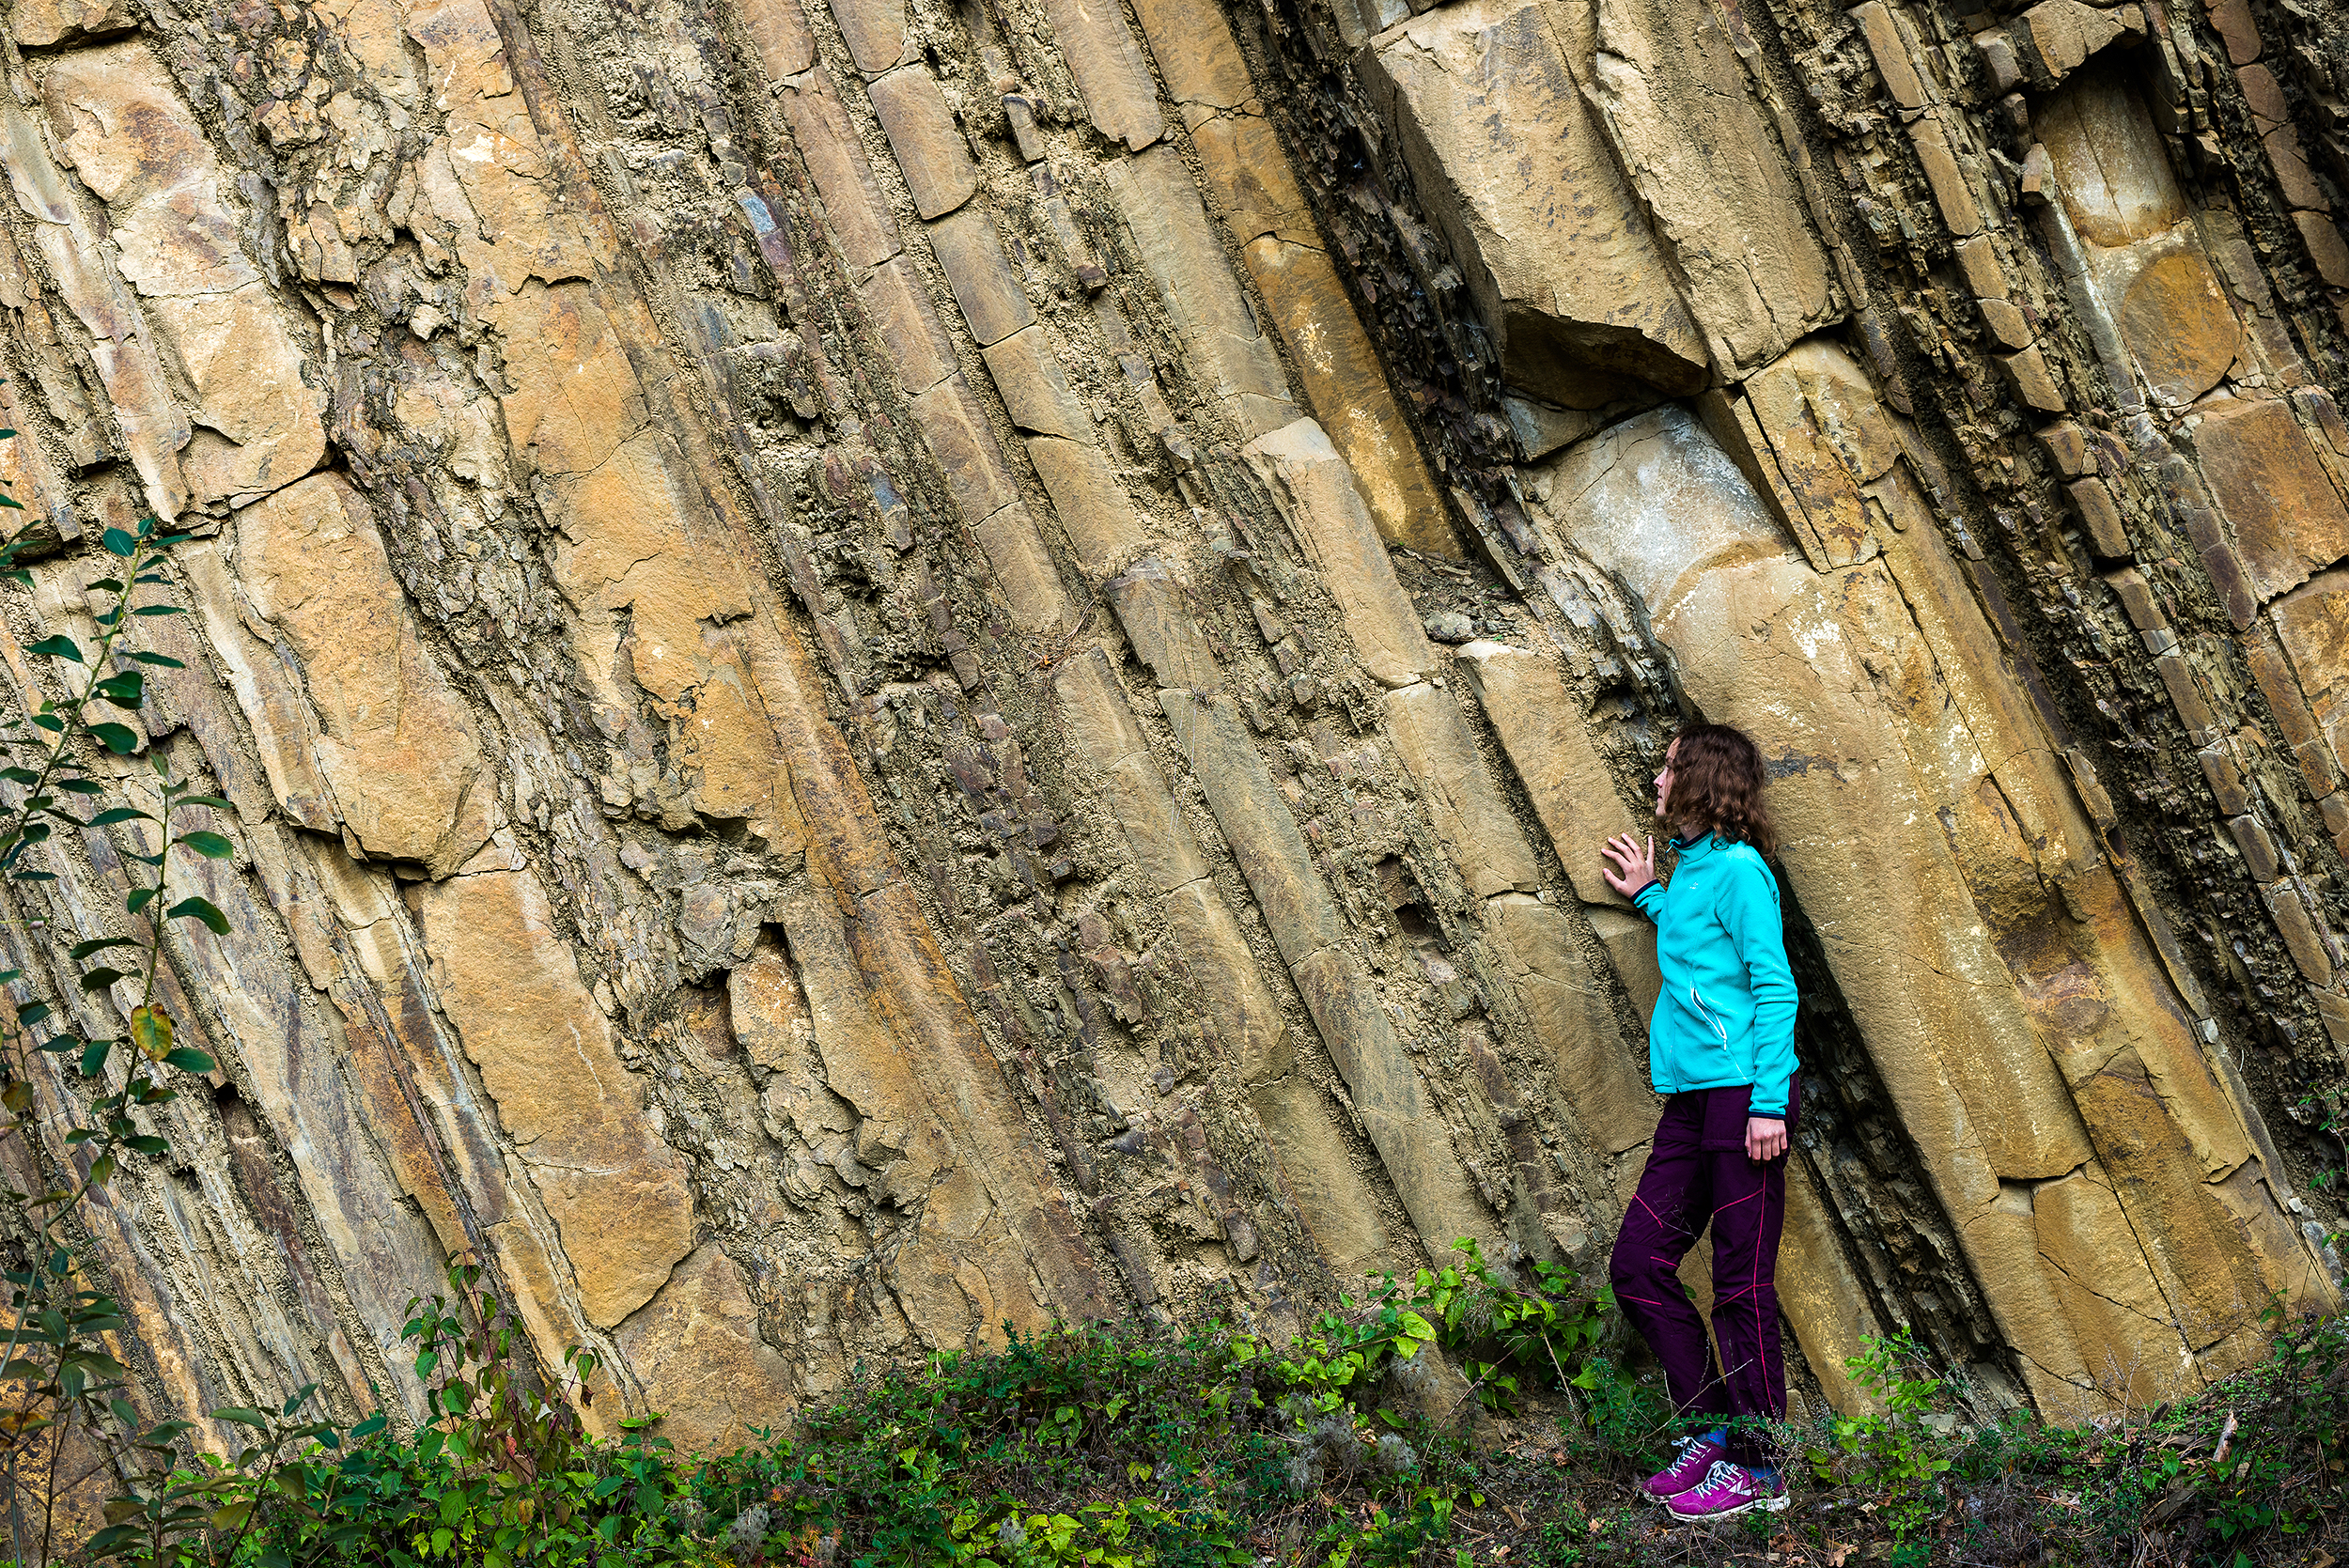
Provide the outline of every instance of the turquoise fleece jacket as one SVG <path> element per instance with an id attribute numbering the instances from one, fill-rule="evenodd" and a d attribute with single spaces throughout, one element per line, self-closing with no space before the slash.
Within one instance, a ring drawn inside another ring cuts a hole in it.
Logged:
<path id="1" fill-rule="evenodd" d="M 1792 1043 L 1798 994 L 1785 955 L 1778 881 L 1760 853 L 1750 846 L 1710 836 L 1679 847 L 1679 862 L 1669 886 L 1652 881 L 1634 894 L 1638 906 L 1656 923 L 1662 989 L 1650 1024 L 1651 1073 L 1658 1094 L 1750 1084 L 1750 1115 L 1782 1118 L 1796 1059 Z"/>

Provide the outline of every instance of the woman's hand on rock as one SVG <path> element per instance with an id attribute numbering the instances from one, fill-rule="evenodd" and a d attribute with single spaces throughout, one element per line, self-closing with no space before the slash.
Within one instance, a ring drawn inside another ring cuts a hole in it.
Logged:
<path id="1" fill-rule="evenodd" d="M 1612 838 L 1604 846 L 1603 854 L 1612 864 L 1603 867 L 1602 874 L 1607 884 L 1620 894 L 1629 898 L 1645 885 L 1656 880 L 1654 838 L 1650 836 L 1642 843 L 1635 835 L 1625 833 Z"/>

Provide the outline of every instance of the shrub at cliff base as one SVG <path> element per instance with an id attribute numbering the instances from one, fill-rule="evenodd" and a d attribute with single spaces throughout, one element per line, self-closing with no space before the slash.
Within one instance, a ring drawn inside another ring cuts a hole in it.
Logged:
<path id="1" fill-rule="evenodd" d="M 2323 1565 L 2349 1545 L 2349 1324 L 2275 1321 L 2272 1359 L 2195 1401 L 2068 1428 L 2024 1417 L 1968 1428 L 1905 1338 L 1875 1343 L 1850 1368 L 1882 1412 L 1786 1428 L 1796 1502 L 1787 1512 L 1675 1530 L 1630 1485 L 1662 1458 L 1674 1429 L 1648 1379 L 1601 1354 L 1607 1302 L 1574 1295 L 1572 1276 L 1549 1268 L 1532 1290 L 1516 1290 L 1465 1243 L 1458 1265 L 1388 1281 L 1285 1343 L 1230 1327 L 1064 1327 L 990 1353 L 941 1354 L 896 1367 L 863 1368 L 836 1400 L 722 1458 L 676 1454 L 648 1420 L 612 1443 L 582 1437 L 567 1399 L 594 1363 L 575 1354 L 563 1394 L 544 1400 L 512 1375 L 513 1327 L 467 1267 L 409 1324 L 417 1372 L 443 1421 L 401 1436 L 377 1416 L 346 1433 L 301 1421 L 300 1398 L 279 1412 L 226 1411 L 256 1436 L 245 1453 L 194 1468 L 158 1463 L 95 1545 L 98 1560 L 134 1564 L 773 1564 L 800 1568 L 1210 1568 L 1726 1563 L 1857 1564 Z"/>

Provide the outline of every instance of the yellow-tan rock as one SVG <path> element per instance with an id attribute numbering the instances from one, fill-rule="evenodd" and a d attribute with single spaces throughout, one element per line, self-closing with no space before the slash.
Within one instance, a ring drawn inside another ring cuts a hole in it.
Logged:
<path id="1" fill-rule="evenodd" d="M 1595 113 L 1586 106 L 1566 50 L 1535 0 L 1471 0 L 1428 12 L 1379 36 L 1374 43 L 1375 84 L 1432 210 L 1460 262 L 1510 381 L 1570 408 L 1597 408 L 1642 382 L 1671 393 L 1693 392 L 1703 383 L 1709 360 L 1701 332 L 1678 290 L 1637 198 L 1622 179 Z"/>
<path id="2" fill-rule="evenodd" d="M 692 1246 L 692 1199 L 684 1165 L 650 1130 L 643 1089 L 619 1061 L 607 1020 L 587 993 L 571 949 L 554 928 L 552 910 L 535 876 L 524 869 L 468 872 L 424 888 L 418 912 L 442 1004 L 495 1105 L 497 1117 L 561 1237 L 582 1311 L 597 1327 L 613 1327 L 653 1297 Z"/>
<path id="3" fill-rule="evenodd" d="M 340 475 L 321 474 L 300 482 L 239 513 L 236 527 L 241 578 L 254 613 L 274 627 L 297 660 L 317 718 L 316 759 L 340 819 L 368 856 L 419 863 L 444 876 L 468 860 L 489 836 L 489 781 L 484 779 L 476 725 L 432 653 L 425 648 L 365 501 Z"/>

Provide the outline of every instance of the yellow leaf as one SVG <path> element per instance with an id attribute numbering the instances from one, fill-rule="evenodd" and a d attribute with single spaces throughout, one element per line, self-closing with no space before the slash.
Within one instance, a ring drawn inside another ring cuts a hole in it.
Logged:
<path id="1" fill-rule="evenodd" d="M 132 1036 L 139 1048 L 150 1060 L 161 1060 L 172 1049 L 174 1028 L 171 1018 L 160 1006 L 144 1005 L 132 1010 Z"/>

